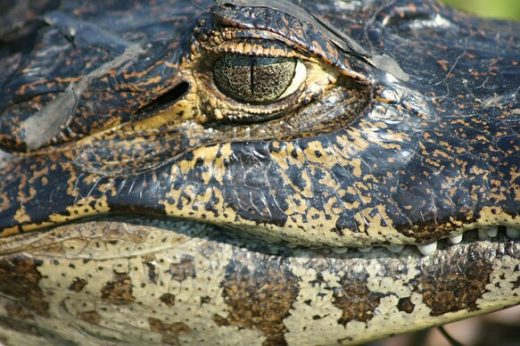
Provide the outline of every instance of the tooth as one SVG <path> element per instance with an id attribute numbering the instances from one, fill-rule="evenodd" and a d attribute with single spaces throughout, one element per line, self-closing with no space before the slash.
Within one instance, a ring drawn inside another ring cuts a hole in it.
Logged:
<path id="1" fill-rule="evenodd" d="M 341 248 L 332 248 L 332 251 L 337 254 L 343 254 L 348 252 L 348 248 L 344 247 L 339 247 Z"/>
<path id="2" fill-rule="evenodd" d="M 448 237 L 448 241 L 452 244 L 458 244 L 462 241 L 463 237 L 463 234 L 458 234 L 460 235 L 452 236 Z"/>
<path id="3" fill-rule="evenodd" d="M 372 247 L 361 247 L 359 248 L 358 249 L 358 250 L 364 253 L 368 252 L 372 250 Z"/>
<path id="4" fill-rule="evenodd" d="M 418 250 L 425 256 L 427 256 L 432 254 L 436 251 L 437 247 L 437 243 L 435 240 L 435 242 L 428 244 L 421 245 L 417 245 Z"/>
<path id="5" fill-rule="evenodd" d="M 507 228 L 506 233 L 507 237 L 508 237 L 512 239 L 519 239 L 520 237 L 520 231 L 519 229 Z"/>
<path id="6" fill-rule="evenodd" d="M 493 227 L 488 229 L 487 228 L 486 232 L 489 237 L 492 238 L 496 237 L 498 233 L 498 229 L 497 227 Z"/>
<path id="7" fill-rule="evenodd" d="M 403 245 L 391 245 L 387 246 L 387 248 L 390 252 L 395 253 L 400 253 L 404 247 Z"/>
<path id="8" fill-rule="evenodd" d="M 478 229 L 478 238 L 481 240 L 485 240 L 489 238 L 487 231 L 483 229 Z"/>

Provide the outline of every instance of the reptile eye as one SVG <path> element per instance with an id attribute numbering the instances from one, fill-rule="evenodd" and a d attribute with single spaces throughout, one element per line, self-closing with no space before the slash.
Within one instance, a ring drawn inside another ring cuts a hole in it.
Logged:
<path id="1" fill-rule="evenodd" d="M 294 93 L 306 78 L 306 70 L 305 65 L 295 58 L 275 57 L 259 57 L 236 54 L 225 54 L 218 59 L 214 64 L 213 73 L 215 82 L 220 91 L 232 98 L 236 100 L 253 104 L 265 104 L 285 97 Z"/>

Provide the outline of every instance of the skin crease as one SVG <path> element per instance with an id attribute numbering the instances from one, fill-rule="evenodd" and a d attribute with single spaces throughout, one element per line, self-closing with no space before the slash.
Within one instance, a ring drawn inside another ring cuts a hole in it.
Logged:
<path id="1" fill-rule="evenodd" d="M 9 34 L 0 56 L 10 69 L 2 81 L 0 151 L 0 341 L 6 344 L 238 344 L 280 345 L 357 344 L 519 304 L 520 244 L 513 238 L 520 206 L 518 115 L 516 59 L 518 32 L 513 24 L 485 22 L 453 12 L 433 2 L 391 4 L 371 2 L 350 5 L 315 19 L 319 4 L 305 3 L 306 11 L 288 2 L 228 3 L 209 8 L 211 4 L 174 1 L 169 4 L 144 4 L 128 8 L 117 2 L 104 10 L 79 4 L 41 6 L 43 26 L 23 26 L 35 19 L 24 13 L 14 25 L 0 28 Z M 288 97 L 262 104 L 244 104 L 217 86 L 211 77 L 217 57 L 230 53 L 289 57 L 304 65 L 305 79 Z M 438 240 L 437 250 L 425 257 L 413 246 L 397 249 L 400 245 L 429 244 Z M 451 246 L 447 240 L 465 233 L 462 243 Z M 33 130 L 47 123 L 48 129 L 37 136 Z"/>

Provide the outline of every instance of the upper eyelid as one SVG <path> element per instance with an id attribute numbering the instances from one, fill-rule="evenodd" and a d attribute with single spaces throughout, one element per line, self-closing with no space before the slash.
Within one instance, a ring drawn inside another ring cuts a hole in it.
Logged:
<path id="1" fill-rule="evenodd" d="M 290 49 L 284 50 L 260 50 L 258 45 L 253 43 L 249 43 L 244 45 L 236 44 L 222 45 L 220 49 L 212 50 L 211 53 L 215 55 L 230 54 L 236 54 L 254 57 L 268 57 L 273 58 L 277 57 L 284 58 L 294 58 L 302 60 L 309 60 L 309 56 L 296 51 Z"/>
<path id="2" fill-rule="evenodd" d="M 351 51 L 361 55 L 368 55 L 368 53 L 349 37 L 339 30 L 338 30 L 326 20 L 312 14 L 300 5 L 297 5 L 290 2 L 282 2 L 267 0 L 257 0 L 253 3 L 239 0 L 216 0 L 216 3 L 230 10 L 234 7 L 236 8 L 243 7 L 249 7 L 264 8 L 268 10 L 273 10 L 284 15 L 316 28 L 315 30 L 323 34 L 324 37 L 339 48 L 345 51 Z"/>
<path id="3" fill-rule="evenodd" d="M 200 20 L 199 26 L 194 29 L 193 33 L 195 40 L 207 50 L 217 53 L 224 52 L 222 47 L 226 47 L 226 42 L 235 42 L 248 39 L 264 40 L 266 42 L 277 42 L 284 45 L 294 52 L 292 56 L 309 60 L 313 59 L 338 68 L 342 74 L 358 81 L 367 82 L 365 62 L 358 54 L 352 55 L 350 51 L 343 50 L 320 31 L 299 19 L 283 13 L 287 18 L 291 18 L 290 23 L 294 22 L 294 26 L 285 26 L 290 28 L 278 31 L 267 25 L 261 25 L 245 24 L 226 17 L 221 12 L 216 20 L 213 12 L 211 17 Z M 279 55 L 282 56 L 291 57 L 291 55 Z M 265 56 L 277 56 L 272 54 Z"/>
<path id="4" fill-rule="evenodd" d="M 270 33 L 270 35 L 263 35 L 257 30 L 240 30 L 239 34 L 232 38 L 229 38 L 225 30 L 220 31 L 214 31 L 207 35 L 202 35 L 198 37 L 198 41 L 206 51 L 218 54 L 223 53 L 235 53 L 254 56 L 289 57 L 307 58 L 311 55 L 304 47 L 296 45 L 294 42 L 276 33 Z"/>

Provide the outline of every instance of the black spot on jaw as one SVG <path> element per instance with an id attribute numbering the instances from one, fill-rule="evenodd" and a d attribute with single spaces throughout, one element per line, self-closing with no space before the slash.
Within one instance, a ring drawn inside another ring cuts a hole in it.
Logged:
<path id="1" fill-rule="evenodd" d="M 403 298 L 399 299 L 397 307 L 398 307 L 399 311 L 403 311 L 408 313 L 412 313 L 415 307 L 415 304 L 413 304 L 409 296 L 405 298 Z"/>
<path id="2" fill-rule="evenodd" d="M 339 280 L 340 287 L 333 289 L 333 304 L 343 311 L 342 316 L 337 321 L 337 323 L 345 326 L 352 320 L 366 322 L 372 319 L 383 295 L 377 292 L 372 292 L 368 287 L 368 276 L 364 273 L 348 273 Z"/>
<path id="3" fill-rule="evenodd" d="M 285 335 L 286 329 L 283 320 L 289 316 L 291 308 L 298 295 L 298 279 L 289 269 L 284 261 L 278 261 L 271 263 L 271 260 L 265 261 L 261 260 L 261 256 L 249 258 L 244 252 L 235 253 L 233 260 L 227 265 L 225 278 L 221 283 L 224 300 L 230 308 L 229 315 L 225 318 L 219 317 L 216 322 L 220 325 L 233 325 L 244 328 L 260 331 L 266 338 L 262 344 L 263 346 L 286 345 Z"/>

